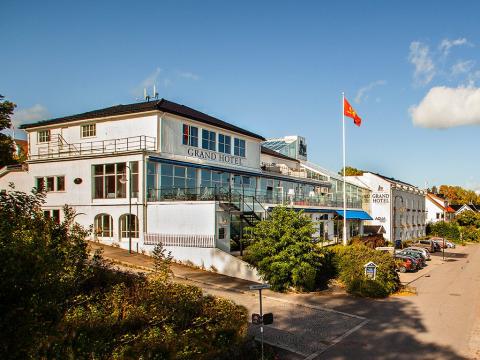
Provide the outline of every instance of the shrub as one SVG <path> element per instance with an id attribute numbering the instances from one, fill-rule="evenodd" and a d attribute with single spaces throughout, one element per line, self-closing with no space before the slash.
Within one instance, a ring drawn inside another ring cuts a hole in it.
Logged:
<path id="1" fill-rule="evenodd" d="M 14 191 L 0 193 L 0 314 L 0 359 L 45 358 L 66 359 L 211 359 L 229 354 L 229 360 L 236 359 L 230 349 L 241 349 L 246 338 L 247 322 L 247 310 L 227 300 L 204 295 L 198 287 L 170 282 L 170 257 L 162 247 L 157 247 L 155 253 L 156 270 L 151 278 L 113 269 L 103 260 L 100 251 L 89 259 L 86 239 L 87 231 L 74 222 L 75 214 L 67 206 L 64 210 L 65 222 L 58 224 L 44 216 L 41 208 L 45 196 L 41 193 L 26 194 Z"/>
<path id="2" fill-rule="evenodd" d="M 283 207 L 275 207 L 268 219 L 258 222 L 255 227 L 249 229 L 247 237 L 251 244 L 244 259 L 255 267 L 264 280 L 268 281 L 274 290 L 283 291 L 291 287 L 309 291 L 314 290 L 321 285 L 318 281 L 322 278 L 320 274 L 323 262 L 323 252 L 311 239 L 315 231 L 312 221 L 302 213 Z"/>
<path id="3" fill-rule="evenodd" d="M 363 245 L 345 246 L 335 246 L 325 250 L 333 254 L 329 258 L 332 262 L 332 267 L 335 271 L 336 275 L 345 285 L 348 292 L 355 295 L 370 297 L 384 297 L 396 291 L 399 285 L 399 279 L 396 271 L 395 262 L 393 258 L 390 254 L 374 250 Z M 372 260 L 378 266 L 375 280 L 366 279 L 364 275 L 364 265 Z"/>
<path id="4" fill-rule="evenodd" d="M 455 242 L 460 242 L 460 229 L 458 225 L 454 222 L 448 222 L 440 221 L 435 223 L 427 225 L 427 234 L 436 236 L 444 238 L 451 240 Z"/>

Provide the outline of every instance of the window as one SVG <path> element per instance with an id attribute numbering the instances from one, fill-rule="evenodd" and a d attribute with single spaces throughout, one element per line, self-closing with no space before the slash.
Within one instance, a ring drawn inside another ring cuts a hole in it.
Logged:
<path id="1" fill-rule="evenodd" d="M 96 136 L 96 124 L 87 124 L 85 125 L 81 125 L 81 137 L 83 138 L 92 137 Z"/>
<path id="2" fill-rule="evenodd" d="M 219 133 L 219 138 L 218 151 L 222 153 L 231 154 L 231 137 L 226 135 L 220 134 Z"/>
<path id="3" fill-rule="evenodd" d="M 56 191 L 65 191 L 65 177 L 63 176 L 58 176 L 56 179 Z"/>
<path id="4" fill-rule="evenodd" d="M 132 238 L 138 238 L 139 236 L 139 225 L 138 218 L 136 215 L 130 214 L 125 214 L 120 217 L 120 234 L 121 238 L 130 238 L 130 234 Z M 130 227 L 130 232 L 129 230 Z M 130 233 L 131 230 L 131 234 Z"/>
<path id="5" fill-rule="evenodd" d="M 51 138 L 50 135 L 50 130 L 42 130 L 44 131 L 40 131 L 36 134 L 38 134 L 38 142 L 40 143 L 49 142 Z"/>
<path id="6" fill-rule="evenodd" d="M 126 163 L 114 163 L 112 164 L 107 164 L 93 165 L 92 178 L 93 176 L 93 199 L 118 198 L 127 198 L 127 185 L 128 181 Z M 136 178 L 137 184 L 132 184 L 132 193 L 134 188 L 138 189 L 138 172 Z M 132 181 L 134 180 L 132 171 Z"/>
<path id="7" fill-rule="evenodd" d="M 54 191 L 54 182 L 55 178 L 53 177 L 47 177 L 46 180 L 46 189 L 47 193 L 49 191 Z"/>
<path id="8" fill-rule="evenodd" d="M 39 178 L 36 178 L 36 189 L 40 191 L 40 190 L 44 190 L 45 185 L 45 181 L 43 177 Z"/>
<path id="9" fill-rule="evenodd" d="M 60 191 L 65 191 L 65 177 L 63 176 L 50 176 L 48 177 L 40 177 L 36 178 L 35 188 L 36 187 L 38 191 L 42 189 L 47 192 Z"/>
<path id="10" fill-rule="evenodd" d="M 138 198 L 139 190 L 139 172 L 138 161 L 134 161 L 136 162 L 130 162 L 129 167 L 130 165 L 131 173 L 131 185 L 132 197 L 137 198 Z"/>
<path id="11" fill-rule="evenodd" d="M 56 209 L 52 209 L 54 210 L 44 210 L 43 213 L 45 217 L 52 220 L 56 223 L 59 224 L 60 222 L 60 210 Z"/>
<path id="12" fill-rule="evenodd" d="M 112 237 L 113 233 L 113 217 L 108 214 L 100 214 L 95 217 L 94 221 L 95 235 L 98 237 Z"/>
<path id="13" fill-rule="evenodd" d="M 202 148 L 205 149 L 209 150 L 216 151 L 216 133 L 212 131 L 210 131 L 203 129 L 202 132 Z"/>
<path id="14" fill-rule="evenodd" d="M 183 145 L 193 146 L 194 147 L 198 147 L 198 129 L 197 127 L 184 124 L 183 127 Z"/>
<path id="15" fill-rule="evenodd" d="M 230 174 L 226 172 L 219 172 L 210 170 L 202 169 L 201 172 L 201 185 L 202 189 L 206 187 L 208 188 L 212 187 L 213 188 L 221 188 L 228 189 L 230 184 Z"/>
<path id="16" fill-rule="evenodd" d="M 245 157 L 245 140 L 244 140 L 236 138 L 234 140 L 234 155 Z"/>
<path id="17" fill-rule="evenodd" d="M 226 232 L 224 227 L 220 227 L 218 230 L 218 235 L 219 239 L 225 239 Z"/>

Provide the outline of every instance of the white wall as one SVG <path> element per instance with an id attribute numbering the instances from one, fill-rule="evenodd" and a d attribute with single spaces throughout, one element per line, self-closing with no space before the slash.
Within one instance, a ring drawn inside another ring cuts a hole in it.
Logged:
<path id="1" fill-rule="evenodd" d="M 444 211 L 440 207 L 436 205 L 436 201 L 426 196 L 425 198 L 426 218 L 426 222 L 429 223 L 434 223 L 446 220 L 442 217 L 444 216 Z M 438 219 L 437 217 L 438 214 Z"/>
<path id="2" fill-rule="evenodd" d="M 151 137 L 157 137 L 158 115 L 156 114 L 146 116 L 131 114 L 126 117 L 103 120 L 84 120 L 80 122 L 72 124 L 59 124 L 48 127 L 43 127 L 40 129 L 50 129 L 51 133 L 52 145 L 56 143 L 57 138 L 56 135 L 59 134 L 64 138 L 67 143 L 71 144 L 97 142 L 101 141 L 141 136 L 143 135 Z M 29 134 L 29 150 L 30 154 L 37 155 L 40 148 L 45 148 L 48 143 L 38 143 L 37 129 L 28 130 Z M 81 124 L 91 124 L 96 123 L 96 137 L 81 138 Z"/>
<path id="3" fill-rule="evenodd" d="M 150 204 L 147 207 L 147 233 L 165 234 L 188 235 L 215 235 L 215 202 L 199 202 L 165 202 Z"/>
<path id="4" fill-rule="evenodd" d="M 218 166 L 242 169 L 247 170 L 260 170 L 260 146 L 261 140 L 252 138 L 241 134 L 237 134 L 227 130 L 210 126 L 202 123 L 168 114 L 164 114 L 161 118 L 161 150 L 162 154 L 171 154 L 175 159 L 180 160 L 200 163 L 204 163 Z M 183 124 L 186 124 L 198 127 L 199 131 L 198 150 L 202 150 L 202 129 L 204 129 L 215 132 L 217 140 L 216 145 L 218 150 L 218 134 L 222 134 L 231 136 L 231 156 L 239 160 L 242 165 L 237 165 L 218 160 L 223 154 L 215 151 L 216 156 L 216 160 L 204 159 L 189 155 L 188 150 L 193 148 L 182 144 L 183 129 Z M 233 155 L 234 142 L 234 138 L 244 139 L 246 143 L 246 157 L 242 158 Z"/>

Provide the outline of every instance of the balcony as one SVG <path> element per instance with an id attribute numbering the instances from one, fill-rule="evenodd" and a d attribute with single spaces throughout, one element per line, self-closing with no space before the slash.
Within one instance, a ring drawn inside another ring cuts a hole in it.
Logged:
<path id="1" fill-rule="evenodd" d="M 46 144 L 36 147 L 37 153 L 35 154 L 29 153 L 29 160 L 36 160 L 62 158 L 95 155 L 112 154 L 145 150 L 156 150 L 156 138 L 143 135 L 140 136 L 97 141 L 74 143 L 67 143 L 61 135 L 57 135 L 55 138 Z"/>
<path id="2" fill-rule="evenodd" d="M 312 207 L 343 208 L 343 199 L 336 199 L 331 195 L 318 195 L 312 196 L 299 194 L 292 197 L 281 191 L 274 192 L 270 191 L 257 190 L 249 188 L 210 187 L 182 188 L 184 187 L 165 187 L 157 189 L 148 189 L 147 194 L 147 201 L 153 202 L 170 201 L 222 201 L 265 204 L 272 205 L 287 205 Z M 355 200 L 347 200 L 347 208 L 362 209 L 362 202 Z"/>

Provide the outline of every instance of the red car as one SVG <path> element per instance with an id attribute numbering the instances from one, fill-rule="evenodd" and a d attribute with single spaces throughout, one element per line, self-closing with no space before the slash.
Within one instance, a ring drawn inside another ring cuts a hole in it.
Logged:
<path id="1" fill-rule="evenodd" d="M 414 260 L 408 257 L 404 256 L 398 256 L 397 259 L 397 268 L 399 272 L 404 273 L 408 271 L 413 271 L 417 270 L 417 264 L 414 263 Z"/>

